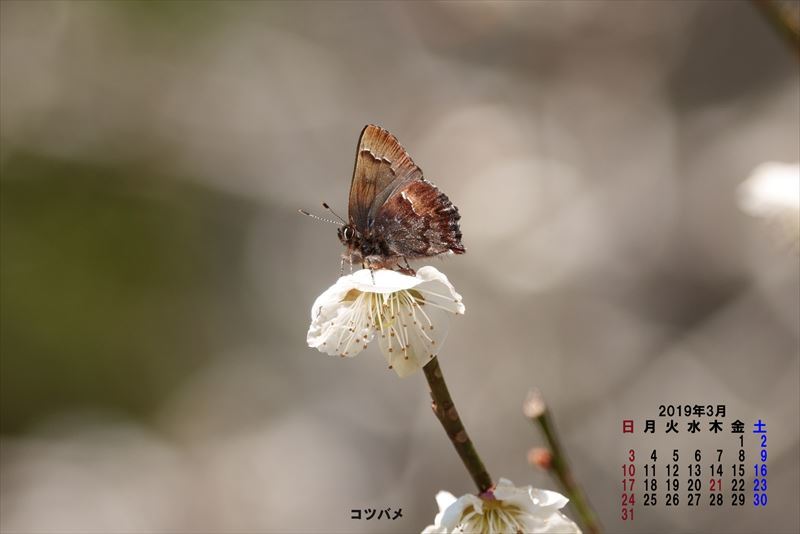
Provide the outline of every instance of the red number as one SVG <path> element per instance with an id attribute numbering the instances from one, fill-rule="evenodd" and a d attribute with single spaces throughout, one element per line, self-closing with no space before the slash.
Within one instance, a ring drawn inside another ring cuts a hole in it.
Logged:
<path id="1" fill-rule="evenodd" d="M 633 464 L 622 464 L 623 476 L 631 477 L 635 476 L 635 465 Z"/>

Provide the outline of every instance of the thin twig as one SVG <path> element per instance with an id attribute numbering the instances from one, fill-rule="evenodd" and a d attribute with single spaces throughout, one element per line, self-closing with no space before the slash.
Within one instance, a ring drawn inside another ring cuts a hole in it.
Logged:
<path id="1" fill-rule="evenodd" d="M 432 402 L 432 410 L 440 422 L 481 494 L 490 489 L 493 485 L 492 480 L 468 435 L 460 418 L 449 392 L 438 362 L 438 357 L 434 357 L 423 369 L 429 385 Z"/>
<path id="2" fill-rule="evenodd" d="M 552 455 L 550 467 L 558 479 L 571 503 L 581 519 L 587 533 L 596 534 L 601 533 L 601 527 L 596 515 L 583 492 L 573 476 L 568 460 L 559 439 L 549 410 L 543 400 L 539 398 L 539 403 L 534 410 L 526 410 L 529 419 L 540 427 L 545 437 Z"/>

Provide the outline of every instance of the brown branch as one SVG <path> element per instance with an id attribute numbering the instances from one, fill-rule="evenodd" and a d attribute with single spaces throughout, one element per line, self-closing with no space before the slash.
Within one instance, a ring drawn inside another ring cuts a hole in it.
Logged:
<path id="1" fill-rule="evenodd" d="M 440 422 L 473 480 L 479 489 L 479 493 L 484 493 L 493 486 L 493 482 L 466 431 L 450 395 L 440 367 L 438 361 L 438 357 L 434 357 L 423 369 L 429 385 L 432 402 L 432 410 Z"/>

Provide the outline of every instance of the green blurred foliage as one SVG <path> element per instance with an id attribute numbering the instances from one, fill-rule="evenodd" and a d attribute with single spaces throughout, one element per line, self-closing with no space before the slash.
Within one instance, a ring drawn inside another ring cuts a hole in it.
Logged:
<path id="1" fill-rule="evenodd" d="M 122 170 L 26 155 L 4 157 L 0 196 L 0 284 L 0 354 L 0 432 L 21 432 L 27 423 L 64 408 L 98 406 L 143 417 L 192 370 L 201 365 L 226 336 L 236 335 L 224 325 L 236 324 L 236 318 L 224 317 L 243 308 L 229 303 L 239 295 L 240 282 L 229 277 L 241 261 L 243 226 L 254 210 L 243 201 L 224 196 L 189 183 L 131 167 Z"/>
<path id="2" fill-rule="evenodd" d="M 102 7 L 112 13 L 117 14 L 126 25 L 134 26 L 141 25 L 151 31 L 154 25 L 169 29 L 174 32 L 201 33 L 211 27 L 220 24 L 220 19 L 238 2 L 223 2 L 212 0 L 183 0 L 163 1 L 141 0 L 119 0 L 111 2 L 100 1 L 96 7 Z"/>

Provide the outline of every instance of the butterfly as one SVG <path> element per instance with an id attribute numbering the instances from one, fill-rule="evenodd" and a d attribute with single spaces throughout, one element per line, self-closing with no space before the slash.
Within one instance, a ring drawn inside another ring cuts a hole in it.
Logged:
<path id="1" fill-rule="evenodd" d="M 360 263 L 369 269 L 396 268 L 404 272 L 413 273 L 407 261 L 444 254 L 463 254 L 466 250 L 461 242 L 462 234 L 459 227 L 460 213 L 446 195 L 438 190 L 436 186 L 424 179 L 422 171 L 390 132 L 376 125 L 366 125 L 362 131 L 359 139 L 349 197 L 348 220 L 338 231 L 338 237 L 346 248 L 342 258 L 352 265 Z M 400 261 L 405 262 L 405 267 L 399 267 Z"/>

